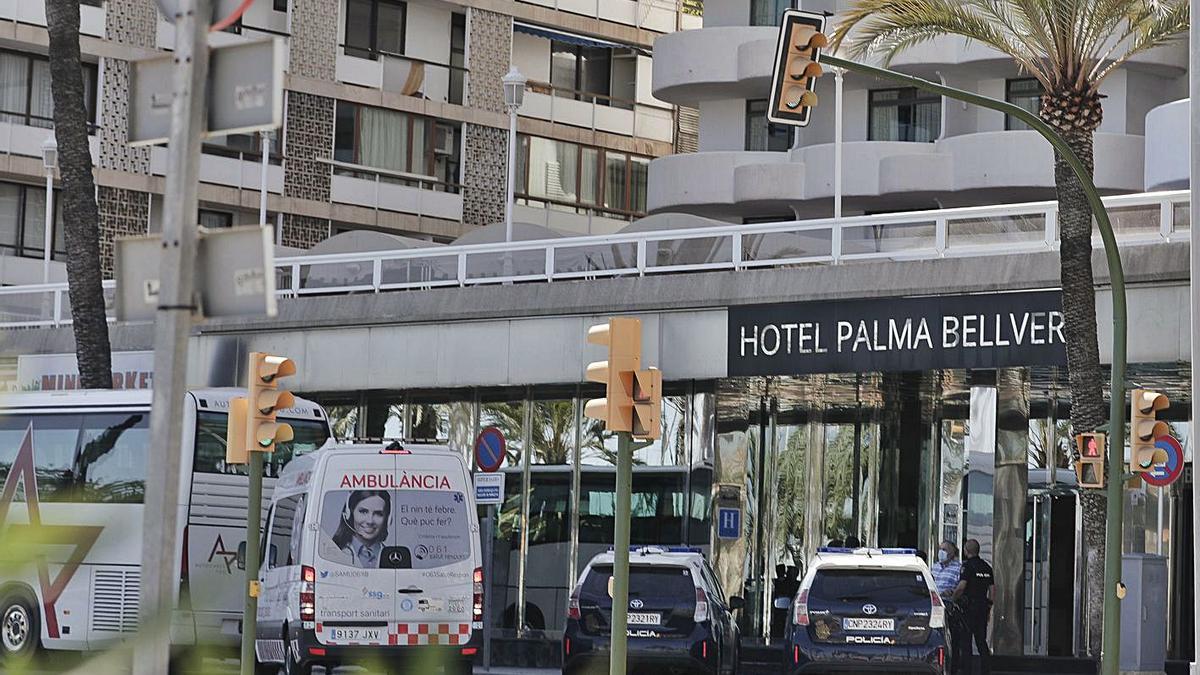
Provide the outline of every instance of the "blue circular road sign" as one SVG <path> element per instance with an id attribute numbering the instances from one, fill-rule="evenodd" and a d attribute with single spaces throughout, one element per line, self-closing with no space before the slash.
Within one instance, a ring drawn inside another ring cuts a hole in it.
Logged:
<path id="1" fill-rule="evenodd" d="M 1148 471 L 1140 474 L 1142 478 L 1147 484 L 1159 487 L 1165 487 L 1176 481 L 1182 474 L 1184 466 L 1184 456 L 1183 449 L 1179 442 L 1171 436 L 1165 435 L 1156 439 L 1156 447 L 1166 453 L 1168 459 L 1163 463 L 1157 464 Z"/>
<path id="2" fill-rule="evenodd" d="M 495 427 L 487 427 L 481 431 L 476 440 L 474 445 L 476 463 L 481 471 L 489 473 L 497 471 L 503 463 L 506 452 L 506 443 L 502 432 Z"/>

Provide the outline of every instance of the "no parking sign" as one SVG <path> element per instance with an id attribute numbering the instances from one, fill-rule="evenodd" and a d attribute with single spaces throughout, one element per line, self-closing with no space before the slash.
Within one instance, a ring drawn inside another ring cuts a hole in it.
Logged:
<path id="1" fill-rule="evenodd" d="M 1154 465 L 1150 470 L 1140 474 L 1142 478 L 1147 484 L 1158 487 L 1165 487 L 1173 483 L 1182 475 L 1184 467 L 1184 453 L 1181 445 L 1173 436 L 1166 435 L 1156 438 L 1156 447 L 1165 452 L 1167 458 L 1165 462 Z"/>

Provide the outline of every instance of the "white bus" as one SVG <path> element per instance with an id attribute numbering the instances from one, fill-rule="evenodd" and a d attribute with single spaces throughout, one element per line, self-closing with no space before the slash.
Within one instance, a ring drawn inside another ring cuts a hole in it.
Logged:
<path id="1" fill-rule="evenodd" d="M 137 630 L 144 491 L 148 465 L 160 460 L 149 446 L 151 391 L 77 390 L 4 394 L 0 404 L 0 659 L 24 658 L 37 649 L 86 650 L 106 647 Z M 228 401 L 243 392 L 233 388 L 190 391 L 185 400 L 181 468 L 177 564 L 180 574 L 178 609 L 171 618 L 172 644 L 234 645 L 239 641 L 245 573 L 237 565 L 238 548 L 244 541 L 248 486 L 243 467 L 224 464 Z M 264 505 L 268 504 L 277 474 L 291 456 L 319 448 L 331 434 L 325 412 L 315 404 L 298 398 L 295 407 L 279 413 L 295 430 L 295 439 L 269 456 L 264 471 Z"/>

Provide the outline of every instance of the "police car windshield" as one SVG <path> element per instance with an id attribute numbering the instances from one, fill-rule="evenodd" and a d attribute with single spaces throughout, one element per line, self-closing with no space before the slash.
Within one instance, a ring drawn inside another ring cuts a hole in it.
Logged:
<path id="1" fill-rule="evenodd" d="M 688 568 L 677 566 L 630 565 L 629 596 L 631 600 L 636 598 L 656 606 L 664 603 L 677 607 L 685 605 L 694 608 L 695 598 L 695 584 Z M 610 606 L 609 583 L 613 569 L 611 565 L 597 565 L 592 568 L 581 589 L 581 601 L 590 604 Z"/>
<path id="2" fill-rule="evenodd" d="M 815 600 L 847 602 L 866 601 L 899 603 L 929 598 L 929 592 L 923 575 L 913 571 L 865 569 L 832 569 L 818 570 L 809 593 L 810 601 Z"/>

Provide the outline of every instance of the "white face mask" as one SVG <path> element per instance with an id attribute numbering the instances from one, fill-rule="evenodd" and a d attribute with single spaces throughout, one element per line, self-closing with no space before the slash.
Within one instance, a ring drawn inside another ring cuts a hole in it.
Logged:
<path id="1" fill-rule="evenodd" d="M 949 556 L 946 550 L 940 549 L 938 552 L 938 558 L 939 562 L 944 563 L 948 562 Z"/>

